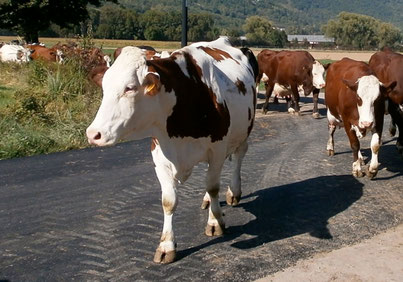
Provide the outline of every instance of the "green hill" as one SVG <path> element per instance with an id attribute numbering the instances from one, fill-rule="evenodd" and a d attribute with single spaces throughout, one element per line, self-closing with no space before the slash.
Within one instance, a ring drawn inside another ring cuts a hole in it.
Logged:
<path id="1" fill-rule="evenodd" d="M 240 28 L 244 22 L 245 18 L 255 15 L 263 16 L 273 22 L 275 26 L 285 28 L 288 33 L 320 33 L 320 27 L 330 19 L 336 17 L 340 12 L 344 11 L 371 16 L 385 22 L 390 22 L 401 30 L 403 30 L 403 7 L 402 0 L 362 0 L 358 1 L 346 0 L 269 0 L 188 0 L 188 5 L 189 13 L 197 13 L 206 12 L 215 15 L 216 26 L 227 28 Z M 150 9 L 159 9 L 165 11 L 175 10 L 180 12 L 182 1 L 178 0 L 119 0 L 120 4 L 141 13 Z"/>

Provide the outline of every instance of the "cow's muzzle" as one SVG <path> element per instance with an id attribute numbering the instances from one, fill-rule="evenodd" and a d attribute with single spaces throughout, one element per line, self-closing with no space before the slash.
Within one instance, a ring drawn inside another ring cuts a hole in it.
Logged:
<path id="1" fill-rule="evenodd" d="M 100 131 L 88 128 L 86 131 L 86 133 L 89 144 L 93 145 L 102 146 L 110 145 L 106 140 L 105 136 Z"/>
<path id="2" fill-rule="evenodd" d="M 359 123 L 359 127 L 363 129 L 370 129 L 372 128 L 374 123 L 373 122 L 365 121 L 360 121 Z"/>

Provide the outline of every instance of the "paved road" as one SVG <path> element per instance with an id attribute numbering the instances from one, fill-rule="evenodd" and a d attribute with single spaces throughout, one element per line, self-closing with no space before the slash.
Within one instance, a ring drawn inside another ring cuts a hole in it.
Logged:
<path id="1" fill-rule="evenodd" d="M 211 238 L 203 235 L 208 213 L 200 209 L 206 165 L 196 167 L 191 178 L 179 188 L 179 204 L 174 221 L 178 245 L 178 261 L 169 265 L 156 265 L 152 261 L 162 227 L 162 209 L 160 203 L 160 189 L 154 172 L 149 150 L 150 140 L 125 143 L 109 148 L 96 148 L 10 160 L 0 161 L 0 279 L 15 281 L 69 281 L 73 280 L 118 281 L 251 281 L 279 271 L 313 255 L 351 245 L 371 237 L 403 222 L 403 189 L 402 160 L 397 156 L 393 138 L 384 133 L 384 143 L 380 155 L 381 169 L 374 181 L 365 178 L 357 179 L 351 176 L 352 155 L 343 129 L 336 131 L 335 157 L 328 157 L 325 152 L 327 137 L 327 119 L 316 120 L 310 117 L 311 97 L 303 99 L 303 115 L 299 117 L 288 115 L 283 104 L 274 107 L 268 116 L 258 115 L 250 141 L 250 147 L 243 166 L 243 197 L 239 207 L 227 207 L 224 202 L 224 191 L 220 194 L 228 232 L 223 237 Z M 226 187 L 230 181 L 229 166 L 227 162 L 222 179 L 222 186 Z M 369 157 L 369 137 L 363 140 L 363 156 Z"/>

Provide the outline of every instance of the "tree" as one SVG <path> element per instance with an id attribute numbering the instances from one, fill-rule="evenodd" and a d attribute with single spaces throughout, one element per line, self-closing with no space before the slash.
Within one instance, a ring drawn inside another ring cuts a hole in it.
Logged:
<path id="1" fill-rule="evenodd" d="M 399 30 L 392 25 L 384 23 L 372 17 L 353 13 L 341 12 L 336 19 L 332 19 L 325 25 L 322 28 L 326 36 L 330 37 L 334 37 L 337 45 L 347 47 L 351 47 L 359 49 L 370 49 L 377 48 L 381 45 L 387 44 L 392 45 L 401 40 L 401 35 Z"/>
<path id="2" fill-rule="evenodd" d="M 403 37 L 399 29 L 397 28 L 393 25 L 389 23 L 381 23 L 378 27 L 377 32 L 377 36 L 379 43 L 378 42 L 378 46 L 381 50 L 381 48 L 386 46 L 393 47 L 393 46 L 398 44 L 402 41 Z"/>
<path id="3" fill-rule="evenodd" d="M 246 19 L 246 23 L 243 27 L 249 44 L 264 45 L 274 47 L 279 47 L 281 48 L 285 46 L 287 42 L 287 36 L 285 32 L 278 29 L 272 26 L 271 22 L 265 18 L 258 16 L 253 16 Z"/>
<path id="4" fill-rule="evenodd" d="M 258 16 L 253 16 L 248 18 L 247 18 L 243 28 L 246 34 L 247 40 L 252 44 L 263 45 L 267 44 L 267 38 L 268 34 L 272 31 L 272 25 L 270 21 L 262 17 Z"/>
<path id="5" fill-rule="evenodd" d="M 97 6 L 101 6 L 101 1 L 107 1 L 117 3 L 117 0 L 9 0 L 0 4 L 0 28 L 4 28 L 12 30 L 16 32 L 24 38 L 27 43 L 38 42 L 38 36 L 39 32 L 47 29 L 53 23 L 61 27 L 68 27 L 76 24 L 88 18 L 88 14 L 87 5 L 89 4 Z"/>
<path id="6" fill-rule="evenodd" d="M 204 13 L 199 14 L 191 14 L 189 18 L 189 40 L 195 42 L 195 41 L 210 40 L 216 39 L 219 35 L 218 29 L 214 27 L 214 20 L 211 14 Z"/>

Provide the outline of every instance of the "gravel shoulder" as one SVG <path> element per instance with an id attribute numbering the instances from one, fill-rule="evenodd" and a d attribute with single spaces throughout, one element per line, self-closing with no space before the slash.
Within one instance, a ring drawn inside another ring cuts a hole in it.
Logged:
<path id="1" fill-rule="evenodd" d="M 294 266 L 261 279 L 256 280 L 260 282 L 275 281 L 402 281 L 403 273 L 403 225 L 400 225 L 372 238 L 355 245 L 346 247 L 327 253 L 320 253 L 307 260 L 300 261 Z"/>

